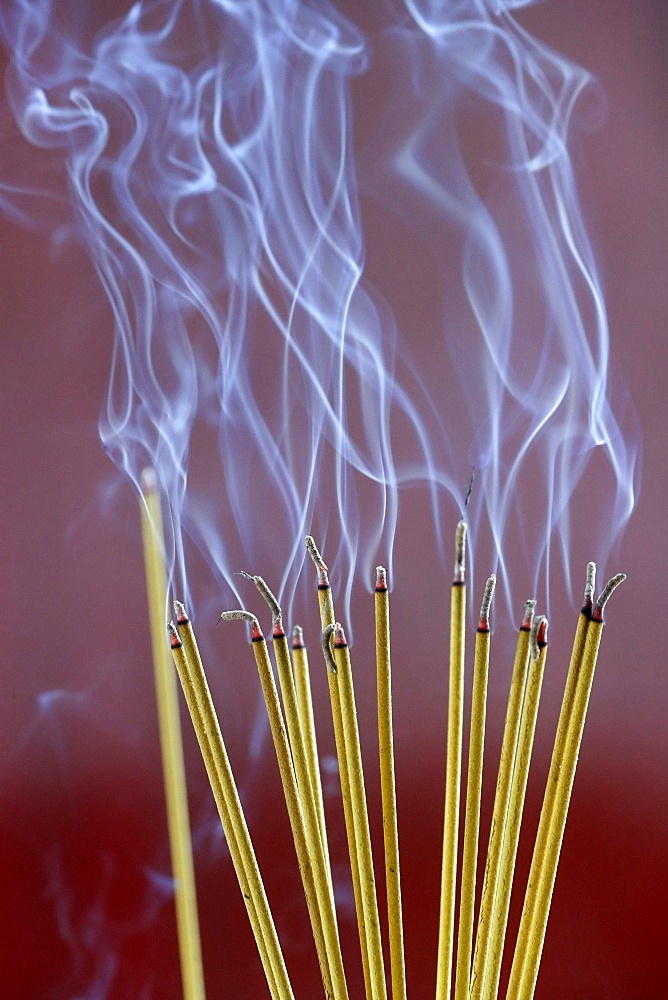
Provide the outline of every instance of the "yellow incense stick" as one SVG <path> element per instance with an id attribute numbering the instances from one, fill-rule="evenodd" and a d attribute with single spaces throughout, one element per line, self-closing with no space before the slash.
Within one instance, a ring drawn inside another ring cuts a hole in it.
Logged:
<path id="1" fill-rule="evenodd" d="M 314 795 L 312 790 L 305 744 L 300 721 L 294 680 L 287 641 L 283 628 L 281 608 L 263 578 L 252 575 L 252 580 L 272 610 L 273 630 L 273 644 L 288 736 L 303 818 L 308 852 L 312 865 L 316 894 L 330 973 L 336 996 L 347 997 L 347 990 L 341 952 L 333 894 L 323 850 Z"/>
<path id="2" fill-rule="evenodd" d="M 392 716 L 389 601 L 386 571 L 383 567 L 376 567 L 375 618 L 379 754 L 384 841 L 385 868 L 392 991 L 392 1000 L 406 1000 L 406 976 L 404 950 L 397 814 Z"/>
<path id="3" fill-rule="evenodd" d="M 490 925 L 499 876 L 500 861 L 511 791 L 512 780 L 530 652 L 530 636 L 536 601 L 531 599 L 525 603 L 523 620 L 519 631 L 509 693 L 497 782 L 479 910 L 473 964 L 470 981 L 471 996 L 480 993 L 482 986 L 482 979 L 488 956 Z"/>
<path id="4" fill-rule="evenodd" d="M 333 635 L 333 653 L 336 679 L 339 693 L 345 753 L 357 850 L 364 926 L 367 944 L 372 1000 L 386 1000 L 387 996 L 377 900 L 366 798 L 353 683 L 349 651 L 345 635 L 341 625 L 337 623 L 325 629 L 324 640 L 329 645 L 329 638 Z"/>
<path id="5" fill-rule="evenodd" d="M 475 646 L 467 782 L 461 879 L 455 986 L 455 1000 L 468 1000 L 473 930 L 483 762 L 490 641 L 490 629 L 489 616 L 496 578 L 493 574 L 487 581 L 482 602 Z"/>
<path id="6" fill-rule="evenodd" d="M 545 663 L 547 655 L 547 618 L 538 615 L 532 626 L 531 639 L 531 658 L 525 691 L 509 805 L 501 856 L 499 878 L 492 911 L 489 954 L 484 974 L 484 988 L 482 996 L 495 1000 L 497 996 L 517 851 L 540 696 Z"/>
<path id="7" fill-rule="evenodd" d="M 141 521 L 160 740 L 172 870 L 173 874 L 178 943 L 184 1000 L 204 1000 L 205 994 L 185 774 L 176 681 L 165 638 L 167 590 L 161 505 L 153 470 L 147 469 L 142 476 L 143 501 L 141 505 Z"/>
<path id="8" fill-rule="evenodd" d="M 451 989 L 451 974 L 453 949 L 460 792 L 463 713 L 463 689 L 465 642 L 466 589 L 465 582 L 465 553 L 466 523 L 460 520 L 456 533 L 455 569 L 451 595 L 449 689 L 444 823 L 437 966 L 436 1000 L 449 1000 Z"/>
<path id="9" fill-rule="evenodd" d="M 541 881 L 541 871 L 544 861 L 548 831 L 555 802 L 555 797 L 564 751 L 566 734 L 583 653 L 588 625 L 592 614 L 595 579 L 595 564 L 591 561 L 587 567 L 583 605 L 577 624 L 557 728 L 552 756 L 527 885 L 520 924 L 508 987 L 509 995 L 517 990 L 521 977 L 528 944 L 527 939 L 532 922 L 537 892 Z"/>
<path id="10" fill-rule="evenodd" d="M 319 760 L 311 691 L 308 655 L 304 641 L 303 630 L 300 626 L 294 626 L 292 634 L 292 664 L 296 693 L 298 710 L 304 741 L 311 787 L 316 807 L 320 836 L 330 889 L 333 894 L 329 854 Z"/>
<path id="11" fill-rule="evenodd" d="M 221 616 L 223 620 L 242 619 L 250 623 L 253 649 L 264 698 L 296 852 L 315 944 L 326 996 L 345 999 L 347 995 L 345 984 L 334 979 L 327 951 L 321 906 L 325 902 L 319 896 L 319 887 L 314 874 L 313 860 L 309 852 L 305 820 L 301 805 L 289 743 L 265 639 L 256 618 L 247 611 L 236 610 L 223 612 Z"/>
<path id="12" fill-rule="evenodd" d="M 171 623 L 168 627 L 173 657 L 196 734 L 230 853 L 272 997 L 276 1000 L 293 1000 L 293 995 L 279 942 L 227 754 L 192 629 L 182 604 L 176 603 L 180 634 Z"/>
<path id="13" fill-rule="evenodd" d="M 357 920 L 366 997 L 370 1000 L 372 992 L 370 965 L 364 921 L 358 851 L 353 815 L 342 719 L 340 698 L 336 671 L 329 668 L 333 661 L 329 644 L 329 639 L 325 637 L 328 629 L 333 628 L 335 622 L 332 596 L 327 567 L 312 536 L 307 536 L 305 540 L 307 550 L 317 570 L 318 596 L 323 637 L 323 648 L 328 666 L 328 683 L 336 748 L 343 807 Z"/>
<path id="14" fill-rule="evenodd" d="M 532 1000 L 536 984 L 567 815 L 601 638 L 603 627 L 603 610 L 612 592 L 625 578 L 625 574 L 618 574 L 609 581 L 596 602 L 587 630 L 581 664 L 574 692 L 571 711 L 565 738 L 560 772 L 554 796 L 554 804 L 550 820 L 532 918 L 532 923 L 528 936 L 521 984 L 514 995 L 519 1000 Z"/>

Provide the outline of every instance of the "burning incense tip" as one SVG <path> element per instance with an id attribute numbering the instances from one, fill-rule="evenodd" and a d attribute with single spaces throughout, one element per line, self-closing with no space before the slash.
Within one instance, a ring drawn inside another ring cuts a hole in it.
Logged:
<path id="1" fill-rule="evenodd" d="M 335 629 L 335 625 L 331 624 L 326 626 L 322 633 L 322 644 L 323 652 L 328 670 L 335 674 L 337 673 L 337 670 L 331 647 L 331 638 Z"/>
<path id="2" fill-rule="evenodd" d="M 186 624 L 189 622 L 189 618 L 183 603 L 178 601 L 174 601 L 173 605 L 177 620 L 177 624 Z"/>
<path id="3" fill-rule="evenodd" d="M 240 571 L 240 575 L 253 582 L 271 610 L 274 635 L 283 635 L 282 616 L 281 608 L 277 599 L 264 580 L 261 576 L 248 574 L 244 571 Z"/>
<path id="4" fill-rule="evenodd" d="M 251 613 L 247 611 L 239 609 L 222 612 L 219 620 L 227 621 L 238 620 L 243 620 L 249 623 L 251 631 L 251 638 L 253 642 L 262 640 L 264 637 L 257 618 Z"/>
<path id="5" fill-rule="evenodd" d="M 596 569 L 596 564 L 592 562 L 587 563 L 586 576 L 586 581 L 584 593 L 583 608 L 582 610 L 591 614 L 591 610 L 593 605 L 593 598 L 595 585 Z"/>
<path id="6" fill-rule="evenodd" d="M 158 489 L 157 477 L 155 471 L 152 467 L 148 466 L 143 469 L 140 475 L 140 484 L 143 493 L 156 493 Z"/>
<path id="7" fill-rule="evenodd" d="M 525 602 L 523 620 L 522 618 L 521 630 L 530 631 L 531 629 L 535 611 L 536 603 L 537 603 L 535 599 L 530 599 Z"/>
<path id="8" fill-rule="evenodd" d="M 478 631 L 489 631 L 490 626 L 489 624 L 490 610 L 496 582 L 496 577 L 493 573 L 487 580 L 482 601 L 478 627 Z"/>
<path id="9" fill-rule="evenodd" d="M 342 648 L 346 647 L 348 645 L 344 630 L 340 623 L 335 623 L 334 628 L 334 643 L 335 647 Z"/>
<path id="10" fill-rule="evenodd" d="M 388 590 L 387 581 L 387 573 L 385 568 L 379 565 L 376 569 L 376 583 L 375 590 L 382 592 Z"/>
<path id="11" fill-rule="evenodd" d="M 626 574 L 622 573 L 618 573 L 609 580 L 597 600 L 593 611 L 592 618 L 597 621 L 603 622 L 603 611 L 606 604 L 613 591 L 626 579 Z"/>
<path id="12" fill-rule="evenodd" d="M 312 536 L 308 535 L 305 539 L 306 548 L 318 572 L 318 586 L 321 588 L 329 588 L 328 568 L 321 555 Z"/>
<path id="13" fill-rule="evenodd" d="M 465 521 L 460 520 L 457 525 L 455 539 L 455 561 L 453 582 L 463 584 L 465 580 L 465 568 L 466 540 L 467 526 Z"/>
<path id="14" fill-rule="evenodd" d="M 304 649 L 305 645 L 303 632 L 303 628 L 299 625 L 295 625 L 292 630 L 292 649 Z"/>
<path id="15" fill-rule="evenodd" d="M 546 617 L 541 615 L 536 617 L 533 622 L 531 629 L 530 645 L 531 651 L 531 657 L 535 662 L 539 659 L 541 649 L 547 645 L 547 637 L 548 621 Z"/>
<path id="16" fill-rule="evenodd" d="M 170 647 L 174 649 L 179 648 L 183 645 L 177 629 L 173 622 L 169 622 L 166 626 L 170 641 Z"/>

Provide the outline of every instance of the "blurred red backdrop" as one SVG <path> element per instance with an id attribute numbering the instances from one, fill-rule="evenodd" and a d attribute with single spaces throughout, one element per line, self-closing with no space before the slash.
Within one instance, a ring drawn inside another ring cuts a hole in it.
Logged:
<path id="1" fill-rule="evenodd" d="M 168 860 L 136 496 L 110 464 L 98 441 L 97 420 L 107 381 L 112 340 L 111 319 L 87 260 L 2 220 L 0 291 L 2 446 L 3 693 L 0 702 L 0 981 L 13 999 L 178 997 L 180 988 L 173 909 L 165 878 Z M 666 995 L 663 969 L 668 801 L 662 603 L 665 588 L 667 467 L 665 458 L 668 285 L 664 275 L 668 226 L 667 15 L 661 3 L 596 0 L 561 0 L 522 11 L 522 19 L 536 34 L 598 76 L 609 98 L 609 119 L 587 139 L 587 190 L 605 278 L 614 364 L 627 378 L 642 421 L 645 475 L 640 501 L 626 533 L 619 567 L 630 577 L 611 606 L 571 808 L 536 997 L 658 1000 Z M 430 544 L 417 532 L 398 539 L 393 598 L 396 753 L 409 990 L 413 997 L 432 996 L 435 973 L 447 682 L 444 654 L 448 594 L 434 593 L 425 573 Z M 271 747 L 248 739 L 259 713 L 252 664 L 240 630 L 220 635 L 208 621 L 196 623 L 205 644 L 221 656 L 213 683 L 297 996 L 319 996 L 318 979 Z M 211 997 L 264 997 L 260 967 L 189 724 L 184 721 L 207 990 Z M 525 878 L 578 607 L 553 608 L 554 643 L 548 666 L 518 866 L 518 879 Z M 499 750 L 513 637 L 499 638 L 499 665 L 491 679 L 487 758 L 492 772 Z M 379 842 L 379 788 L 373 773 L 374 686 L 362 667 L 358 685 L 373 833 Z M 332 755 L 325 677 L 316 671 L 314 684 L 322 753 Z M 362 995 L 352 915 L 344 910 L 343 934 L 353 997 Z M 344 837 L 335 795 L 331 794 L 331 843 L 336 866 L 344 863 Z M 367 234 L 370 272 L 391 266 L 372 224 Z M 415 650 L 415 618 L 425 607 L 434 623 Z M 482 840 L 484 844 L 495 783 L 488 777 L 484 791 Z M 363 587 L 355 601 L 360 623 L 373 612 Z M 370 647 L 361 624 L 355 658 L 369 663 Z M 361 80 L 354 95 L 362 112 L 371 92 Z M 315 597 L 303 624 L 317 632 Z M 511 933 L 518 919 L 517 902 L 511 911 Z"/>

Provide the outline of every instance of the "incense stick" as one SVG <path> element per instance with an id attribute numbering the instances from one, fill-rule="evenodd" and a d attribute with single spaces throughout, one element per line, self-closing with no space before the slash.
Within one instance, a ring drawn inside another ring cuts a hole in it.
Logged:
<path id="1" fill-rule="evenodd" d="M 318 593 L 322 631 L 322 644 L 326 662 L 333 727 L 334 731 L 345 824 L 357 921 L 366 997 L 370 1000 L 372 993 L 370 965 L 363 910 L 359 857 L 353 814 L 340 699 L 336 669 L 330 669 L 334 662 L 330 647 L 329 640 L 335 621 L 332 595 L 327 566 L 318 549 L 313 537 L 309 535 L 305 540 L 307 550 L 316 568 Z"/>
<path id="2" fill-rule="evenodd" d="M 584 648 L 565 737 L 561 764 L 548 831 L 532 917 L 532 924 L 527 936 L 527 945 L 521 982 L 516 992 L 507 994 L 507 999 L 530 1000 L 534 995 L 560 853 L 587 711 L 604 623 L 603 614 L 605 606 L 614 589 L 626 578 L 621 572 L 610 580 L 596 602 L 587 628 Z"/>
<path id="3" fill-rule="evenodd" d="M 537 892 L 541 881 L 541 870 L 544 863 L 548 831 L 554 807 L 559 775 L 562 765 L 567 730 L 589 622 L 592 614 L 596 566 L 592 561 L 587 567 L 583 604 L 577 624 L 557 728 L 553 750 L 525 896 L 508 987 L 509 996 L 518 989 L 528 944 L 527 939 L 532 924 Z"/>
<path id="4" fill-rule="evenodd" d="M 396 793 L 395 778 L 392 712 L 389 599 L 386 570 L 379 566 L 376 570 L 376 580 L 374 606 L 375 614 L 379 755 L 384 842 L 385 870 L 392 993 L 392 1000 L 406 1000 L 406 977 L 404 949 Z"/>
<path id="5" fill-rule="evenodd" d="M 317 811 L 310 778 L 306 749 L 299 716 L 294 679 L 291 666 L 287 640 L 283 629 L 281 609 L 277 600 L 261 576 L 251 576 L 252 580 L 268 604 L 272 612 L 273 644 L 286 724 L 303 818 L 308 853 L 312 866 L 317 901 L 322 927 L 327 960 L 336 996 L 347 996 L 346 980 L 343 966 L 333 894 L 320 833 Z"/>
<path id="6" fill-rule="evenodd" d="M 531 639 L 531 654 L 525 692 L 505 830 L 500 863 L 499 876 L 490 925 L 490 940 L 487 966 L 484 971 L 484 989 L 480 995 L 496 1000 L 501 967 L 519 837 L 539 703 L 547 651 L 547 618 L 539 615 L 532 624 Z"/>
<path id="7" fill-rule="evenodd" d="M 176 682 L 165 640 L 165 627 L 167 591 L 161 506 L 154 470 L 146 469 L 142 476 L 143 501 L 141 505 L 141 522 L 159 731 L 164 781 L 171 862 L 174 879 L 174 891 L 178 942 L 184 1000 L 204 1000 L 205 995 L 200 937 L 181 730 Z"/>
<path id="8" fill-rule="evenodd" d="M 359 869 L 359 874 L 364 927 L 366 937 L 372 1000 L 387 1000 L 382 948 L 365 788 L 349 649 L 342 626 L 337 623 L 324 631 L 325 642 L 333 635 L 334 673 L 339 693 L 343 736 L 343 748 L 346 760 Z"/>
<path id="9" fill-rule="evenodd" d="M 321 895 L 321 888 L 315 876 L 313 861 L 309 850 L 305 819 L 300 799 L 287 735 L 266 643 L 257 619 L 251 613 L 241 610 L 234 610 L 221 613 L 221 619 L 227 621 L 239 619 L 247 621 L 250 625 L 253 650 L 263 693 L 296 852 L 326 997 L 347 999 L 347 988 L 337 975 L 337 969 L 330 968 L 326 939 L 326 929 L 323 925 L 323 912 L 327 907 Z"/>
<path id="10" fill-rule="evenodd" d="M 174 602 L 181 633 L 170 623 L 168 627 L 172 654 L 192 721 L 232 860 L 271 994 L 275 1000 L 293 1000 L 293 995 L 280 945 L 233 775 L 192 628 L 183 605 L 179 602 Z"/>
<path id="11" fill-rule="evenodd" d="M 436 1000 L 447 1000 L 450 996 L 453 946 L 459 815 L 463 713 L 463 690 L 465 638 L 466 591 L 465 580 L 465 556 L 466 524 L 461 520 L 457 525 L 455 549 L 455 567 L 451 594 L 449 687 L 445 801 L 437 967 Z"/>
<path id="12" fill-rule="evenodd" d="M 471 711 L 470 732 L 461 880 L 454 1000 L 467 1000 L 469 992 L 475 896 L 483 762 L 488 674 L 490 646 L 490 610 L 496 579 L 493 574 L 487 581 L 482 602 L 476 636 Z"/>
<path id="13" fill-rule="evenodd" d="M 473 963 L 470 980 L 471 995 L 481 991 L 484 972 L 487 961 L 491 917 L 498 884 L 501 855 L 509 805 L 513 774 L 530 653 L 530 637 L 536 601 L 530 600 L 525 603 L 523 619 L 519 630 L 510 687 L 503 735 L 498 774 L 479 911 Z"/>

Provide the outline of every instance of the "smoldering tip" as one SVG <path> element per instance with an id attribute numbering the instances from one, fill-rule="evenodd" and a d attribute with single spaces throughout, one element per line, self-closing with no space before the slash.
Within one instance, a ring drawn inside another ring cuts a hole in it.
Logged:
<path id="1" fill-rule="evenodd" d="M 140 485 L 143 493 L 156 493 L 158 490 L 158 486 L 156 473 L 152 466 L 147 466 L 140 472 Z"/>
<path id="2" fill-rule="evenodd" d="M 292 649 L 304 649 L 305 647 L 303 628 L 299 625 L 295 625 L 292 630 Z"/>
<path id="3" fill-rule="evenodd" d="M 583 605 L 582 609 L 583 613 L 591 615 L 593 603 L 595 585 L 596 571 L 596 566 L 595 562 L 588 562 L 586 570 L 586 580 L 584 592 Z"/>
<path id="4" fill-rule="evenodd" d="M 387 591 L 388 587 L 387 582 L 387 573 L 385 568 L 379 565 L 376 569 L 376 581 L 375 590 L 379 592 Z"/>
<path id="5" fill-rule="evenodd" d="M 312 536 L 308 535 L 305 539 L 306 548 L 317 570 L 318 576 L 318 586 L 321 588 L 329 588 L 328 568 L 321 555 Z"/>
<path id="6" fill-rule="evenodd" d="M 337 670 L 331 646 L 331 638 L 334 632 L 335 627 L 334 624 L 328 624 L 323 631 L 321 639 L 323 652 L 327 668 L 330 672 L 336 674 Z"/>
<path id="7" fill-rule="evenodd" d="M 282 619 L 282 613 L 281 608 L 277 599 L 263 578 L 257 575 L 252 575 L 244 571 L 240 571 L 240 575 L 253 582 L 260 593 L 270 608 L 272 615 L 272 621 L 275 627 Z M 281 623 L 280 631 L 283 631 Z"/>
<path id="8" fill-rule="evenodd" d="M 491 605 L 496 583 L 496 575 L 492 574 L 488 579 L 485 586 L 480 612 L 478 631 L 488 632 L 490 627 L 489 621 Z"/>
<path id="9" fill-rule="evenodd" d="M 521 626 L 521 630 L 530 631 L 531 629 L 537 602 L 536 599 L 530 599 L 525 602 L 524 608 L 524 612 Z"/>
<path id="10" fill-rule="evenodd" d="M 531 629 L 530 643 L 531 657 L 535 662 L 539 659 L 541 650 L 547 645 L 547 635 L 548 621 L 545 616 L 540 615 L 534 618 Z"/>
<path id="11" fill-rule="evenodd" d="M 455 536 L 455 559 L 453 583 L 464 583 L 465 579 L 465 567 L 466 545 L 467 526 L 465 520 L 460 520 L 457 525 Z"/>
<path id="12" fill-rule="evenodd" d="M 174 601 L 173 606 L 177 620 L 178 625 L 184 625 L 189 623 L 189 618 L 184 604 L 179 601 Z"/>
<path id="13" fill-rule="evenodd" d="M 622 573 L 618 573 L 609 580 L 597 600 L 592 615 L 592 619 L 604 623 L 603 612 L 606 604 L 614 590 L 626 579 L 626 574 Z"/>
<path id="14" fill-rule="evenodd" d="M 225 621 L 242 620 L 247 622 L 250 626 L 252 641 L 257 641 L 263 639 L 264 637 L 257 618 L 250 612 L 240 609 L 225 611 L 222 612 L 219 620 Z"/>
<path id="15" fill-rule="evenodd" d="M 334 626 L 334 646 L 340 648 L 344 648 L 348 645 L 343 626 L 337 622 Z"/>
<path id="16" fill-rule="evenodd" d="M 182 647 L 182 642 L 177 629 L 173 622 L 170 621 L 166 626 L 170 643 L 170 647 L 174 649 Z"/>

